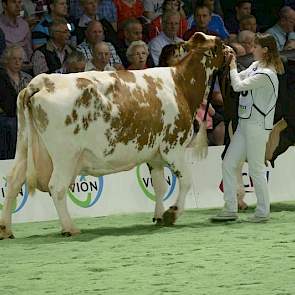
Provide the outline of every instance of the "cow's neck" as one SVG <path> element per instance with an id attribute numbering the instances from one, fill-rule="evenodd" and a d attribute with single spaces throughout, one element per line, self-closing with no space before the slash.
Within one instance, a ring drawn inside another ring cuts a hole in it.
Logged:
<path id="1" fill-rule="evenodd" d="M 210 57 L 194 53 L 192 53 L 184 59 L 181 63 L 176 66 L 176 70 L 175 77 L 177 87 L 177 91 L 180 91 L 184 96 L 189 106 L 192 116 L 195 114 L 199 106 L 202 102 L 204 98 L 207 98 L 209 92 L 210 86 L 208 82 L 213 73 L 213 69 L 208 64 Z"/>

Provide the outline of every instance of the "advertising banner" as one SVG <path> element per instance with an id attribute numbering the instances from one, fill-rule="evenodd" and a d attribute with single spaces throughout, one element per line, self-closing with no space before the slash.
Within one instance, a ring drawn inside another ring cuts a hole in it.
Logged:
<path id="1" fill-rule="evenodd" d="M 106 216 L 112 214 L 120 214 L 136 212 L 154 212 L 155 196 L 149 171 L 146 164 L 142 164 L 129 171 L 100 177 L 78 176 L 67 192 L 67 201 L 70 213 L 74 217 Z M 221 154 L 224 147 L 209 147 L 208 157 L 200 161 L 194 158 L 188 149 L 187 163 L 192 175 L 192 187 L 186 197 L 186 208 L 204 208 L 221 207 L 223 203 L 221 164 Z M 29 196 L 26 184 L 24 184 L 13 206 L 13 222 L 41 221 L 57 219 L 57 214 L 52 200 L 49 194 L 37 190 L 35 196 Z M 288 200 L 295 200 L 295 176 L 294 172 L 295 162 L 295 150 L 293 146 L 276 161 L 275 169 L 268 168 L 266 172 L 270 190 L 272 202 Z M 164 204 L 166 208 L 174 204 L 178 194 L 179 186 L 177 178 L 167 166 L 164 171 L 167 188 L 164 198 Z M 1 210 L 7 187 L 6 177 L 12 165 L 12 160 L 0 161 L 0 210 Z M 249 175 L 247 164 L 245 164 L 242 172 L 244 185 L 246 192 L 246 201 L 251 204 L 256 202 L 252 179 Z"/>

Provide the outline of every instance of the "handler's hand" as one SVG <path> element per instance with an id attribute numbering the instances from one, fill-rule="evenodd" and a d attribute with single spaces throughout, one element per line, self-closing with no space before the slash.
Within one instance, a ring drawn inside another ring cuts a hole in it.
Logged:
<path id="1" fill-rule="evenodd" d="M 233 69 L 237 67 L 236 62 L 236 58 L 235 54 L 233 54 L 231 53 L 229 57 L 230 59 L 231 57 L 230 68 L 231 69 Z"/>

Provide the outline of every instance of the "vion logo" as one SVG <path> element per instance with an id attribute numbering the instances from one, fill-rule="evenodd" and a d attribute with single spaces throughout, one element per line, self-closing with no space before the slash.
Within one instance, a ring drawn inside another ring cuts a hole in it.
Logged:
<path id="1" fill-rule="evenodd" d="M 28 191 L 26 183 L 21 189 L 17 197 L 13 202 L 12 208 L 12 212 L 15 213 L 19 212 L 24 206 L 28 199 Z M 0 179 L 0 210 L 2 210 L 3 206 L 3 202 L 7 192 L 7 181 L 5 177 L 2 177 L 2 179 Z"/>
<path id="2" fill-rule="evenodd" d="M 78 206 L 83 208 L 87 208 L 91 207 L 98 202 L 102 194 L 104 181 L 102 176 L 97 178 L 92 177 L 88 176 L 78 176 L 76 179 L 75 183 L 71 185 L 68 191 L 68 195 L 73 202 Z"/>
<path id="3" fill-rule="evenodd" d="M 156 200 L 156 198 L 153 187 L 152 179 L 147 165 L 143 164 L 136 167 L 136 174 L 139 185 L 142 190 L 146 196 L 150 199 L 154 201 Z M 168 199 L 172 195 L 175 190 L 176 182 L 176 176 L 174 175 L 169 167 L 164 167 L 164 177 L 167 184 L 167 190 L 164 197 L 164 201 Z"/>

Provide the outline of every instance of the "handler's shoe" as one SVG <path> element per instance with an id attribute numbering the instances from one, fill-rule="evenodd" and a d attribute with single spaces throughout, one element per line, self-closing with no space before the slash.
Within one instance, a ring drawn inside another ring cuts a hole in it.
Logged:
<path id="1" fill-rule="evenodd" d="M 248 222 L 253 223 L 264 223 L 268 221 L 269 221 L 270 217 L 271 216 L 267 216 L 261 217 L 263 216 L 259 216 L 253 215 L 255 216 L 252 216 L 245 220 Z"/>
<path id="2" fill-rule="evenodd" d="M 214 216 L 209 219 L 213 222 L 221 222 L 232 221 L 236 221 L 238 218 L 238 214 L 234 212 L 222 211 L 221 211 Z"/>

